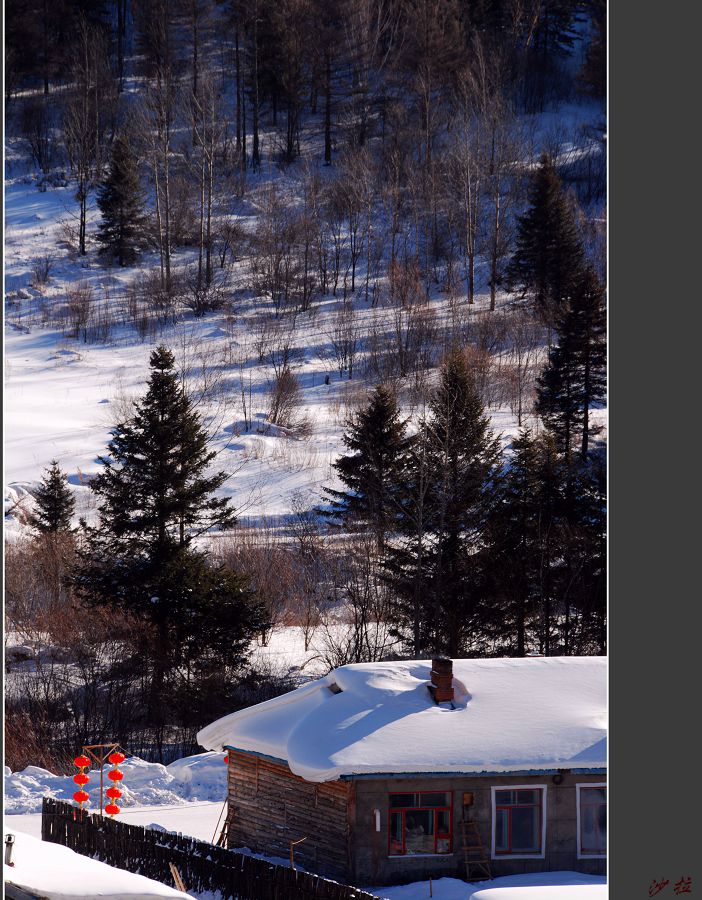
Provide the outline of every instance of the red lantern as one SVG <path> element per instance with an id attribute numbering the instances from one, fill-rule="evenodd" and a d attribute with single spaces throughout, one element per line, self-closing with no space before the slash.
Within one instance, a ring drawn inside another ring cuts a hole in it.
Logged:
<path id="1" fill-rule="evenodd" d="M 118 765 L 123 762 L 126 758 L 124 754 L 119 751 L 115 751 L 109 755 L 108 759 L 110 763 L 114 765 Z"/>
<path id="2" fill-rule="evenodd" d="M 73 793 L 73 800 L 80 804 L 81 809 L 83 804 L 89 801 L 89 796 L 87 792 L 81 790 Z"/>
<path id="3" fill-rule="evenodd" d="M 78 756 L 74 759 L 74 764 L 79 768 L 85 768 L 90 766 L 90 760 L 87 756 L 82 754 Z"/>
<path id="4" fill-rule="evenodd" d="M 120 812 L 120 808 L 114 803 L 111 803 L 105 806 L 105 812 L 111 817 Z"/>
<path id="5" fill-rule="evenodd" d="M 116 769 L 107 772 L 107 777 L 113 782 L 117 781 L 121 781 L 124 777 L 122 772 Z"/>
<path id="6" fill-rule="evenodd" d="M 118 787 L 113 786 L 107 789 L 106 794 L 110 799 L 116 800 L 122 796 L 122 792 Z"/>
<path id="7" fill-rule="evenodd" d="M 82 772 L 81 772 L 73 776 L 73 781 L 78 785 L 82 787 L 90 781 L 89 776 Z"/>
<path id="8" fill-rule="evenodd" d="M 223 760 L 225 764 L 228 764 L 229 760 L 228 754 L 226 755 L 225 755 Z"/>

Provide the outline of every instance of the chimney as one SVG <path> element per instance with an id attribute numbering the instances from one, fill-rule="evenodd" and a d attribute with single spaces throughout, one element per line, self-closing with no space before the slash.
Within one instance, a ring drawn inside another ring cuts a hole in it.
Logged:
<path id="1" fill-rule="evenodd" d="M 431 684 L 429 688 L 433 695 L 436 703 L 449 702 L 453 701 L 454 697 L 454 691 L 452 683 L 453 675 L 453 664 L 452 659 L 445 657 L 437 657 L 432 659 L 431 680 Z"/>

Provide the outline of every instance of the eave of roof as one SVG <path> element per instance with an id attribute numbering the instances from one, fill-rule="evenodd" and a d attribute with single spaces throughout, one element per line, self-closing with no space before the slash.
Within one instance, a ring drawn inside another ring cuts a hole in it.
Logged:
<path id="1" fill-rule="evenodd" d="M 606 774 L 607 770 L 606 766 L 589 768 L 547 768 L 502 770 L 458 771 L 424 772 L 420 771 L 344 774 L 340 775 L 338 780 L 345 781 L 368 779 L 386 779 L 472 777 L 527 776 L 542 776 L 568 773 L 573 774 Z M 243 749 L 227 744 L 225 749 L 268 761 L 289 767 L 288 760 L 264 754 L 256 751 Z"/>

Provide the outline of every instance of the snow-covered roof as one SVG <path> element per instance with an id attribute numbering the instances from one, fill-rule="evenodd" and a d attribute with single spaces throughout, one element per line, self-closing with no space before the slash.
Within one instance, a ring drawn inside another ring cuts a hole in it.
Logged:
<path id="1" fill-rule="evenodd" d="M 504 773 L 559 769 L 600 770 L 606 768 L 606 660 L 602 657 L 552 657 L 542 658 L 454 660 L 454 704 L 435 704 L 427 686 L 430 680 L 431 661 L 378 662 L 344 666 L 292 692 L 224 717 L 199 731 L 198 741 L 209 750 L 231 748 L 253 752 L 285 761 L 293 773 L 309 781 L 320 782 L 351 776 L 390 773 Z"/>

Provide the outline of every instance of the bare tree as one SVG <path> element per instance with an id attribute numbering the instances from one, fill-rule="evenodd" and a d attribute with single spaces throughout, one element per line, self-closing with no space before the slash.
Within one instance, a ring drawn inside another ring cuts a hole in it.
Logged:
<path id="1" fill-rule="evenodd" d="M 309 421 L 301 409 L 302 401 L 302 393 L 299 380 L 289 367 L 285 366 L 274 378 L 270 388 L 270 394 L 268 414 L 267 418 L 270 423 L 281 427 L 292 435 L 306 435 L 309 430 Z"/>
<path id="2" fill-rule="evenodd" d="M 353 378 L 354 365 L 359 346 L 359 331 L 353 306 L 350 301 L 344 301 L 333 316 L 331 329 L 327 330 L 326 335 L 330 342 L 339 373 L 340 379 L 347 370 L 349 379 Z"/>
<path id="3" fill-rule="evenodd" d="M 103 32 L 89 24 L 84 17 L 80 17 L 78 23 L 78 39 L 76 43 L 72 66 L 75 89 L 66 106 L 64 114 L 63 127 L 67 156 L 77 184 L 76 198 L 79 204 L 79 251 L 82 256 L 86 254 L 86 225 L 88 196 L 101 175 L 107 128 L 109 121 L 114 89 L 108 63 L 108 54 Z"/>
<path id="4" fill-rule="evenodd" d="M 29 98 L 22 109 L 21 129 L 24 138 L 28 143 L 32 159 L 44 174 L 50 172 L 55 160 L 57 149 L 50 113 L 45 98 Z"/>

